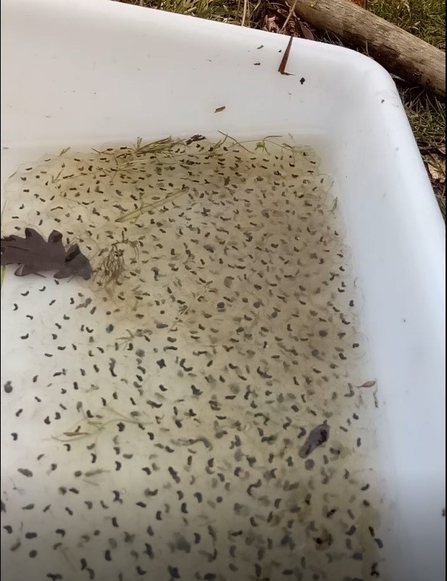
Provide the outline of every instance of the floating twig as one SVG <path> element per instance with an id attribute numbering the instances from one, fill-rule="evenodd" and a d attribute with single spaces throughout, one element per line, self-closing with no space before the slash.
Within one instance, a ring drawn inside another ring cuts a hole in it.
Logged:
<path id="1" fill-rule="evenodd" d="M 289 73 L 285 72 L 285 68 L 286 68 L 291 48 L 293 40 L 293 36 L 290 37 L 290 38 L 284 54 L 280 63 L 278 70 L 279 73 L 283 75 L 291 75 L 291 73 Z"/>

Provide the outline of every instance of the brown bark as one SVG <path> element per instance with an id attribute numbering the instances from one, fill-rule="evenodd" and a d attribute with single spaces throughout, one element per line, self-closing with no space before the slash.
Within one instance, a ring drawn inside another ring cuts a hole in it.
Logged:
<path id="1" fill-rule="evenodd" d="M 391 73 L 414 84 L 420 85 L 440 97 L 445 98 L 445 53 L 411 34 L 375 15 L 348 0 L 285 0 L 289 7 L 295 6 L 295 12 L 298 17 L 317 29 L 329 31 L 335 34 L 348 46 L 362 48 L 373 58 Z"/>

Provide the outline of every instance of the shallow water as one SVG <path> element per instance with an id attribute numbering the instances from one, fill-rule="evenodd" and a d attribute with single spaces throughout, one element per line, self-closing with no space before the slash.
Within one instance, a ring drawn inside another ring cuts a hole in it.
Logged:
<path id="1" fill-rule="evenodd" d="M 2 425 L 3 571 L 8 579 L 260 579 L 375 579 L 380 569 L 379 509 L 381 492 L 375 467 L 375 442 L 371 419 L 375 410 L 374 388 L 368 368 L 366 338 L 359 332 L 361 311 L 353 266 L 337 201 L 331 193 L 331 178 L 320 174 L 318 158 L 312 150 L 271 139 L 241 144 L 228 137 L 217 145 L 204 140 L 111 147 L 102 151 L 62 152 L 22 166 L 4 186 L 3 234 L 19 233 L 31 225 L 47 237 L 53 229 L 63 232 L 66 243 L 77 241 L 96 271 L 93 280 L 56 281 L 50 276 L 16 278 L 9 269 L 2 287 L 3 382 Z"/>

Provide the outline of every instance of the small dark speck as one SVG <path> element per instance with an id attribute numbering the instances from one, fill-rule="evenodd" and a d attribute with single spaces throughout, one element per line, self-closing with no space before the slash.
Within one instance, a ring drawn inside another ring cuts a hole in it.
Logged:
<path id="1" fill-rule="evenodd" d="M 379 577 L 380 575 L 379 571 L 378 570 L 378 564 L 375 562 L 374 562 L 371 567 L 370 576 L 373 577 Z"/>
<path id="2" fill-rule="evenodd" d="M 300 80 L 300 84 L 303 85 L 305 82 L 306 80 L 303 76 Z"/>
<path id="3" fill-rule="evenodd" d="M 260 62 L 256 62 L 255 64 L 254 62 L 254 66 L 259 66 L 262 64 Z"/>
<path id="4" fill-rule="evenodd" d="M 127 543 L 133 543 L 134 539 L 135 539 L 135 535 L 133 534 L 131 534 L 126 531 L 124 533 L 124 541 Z"/>
<path id="5" fill-rule="evenodd" d="M 171 476 L 177 484 L 181 481 L 179 477 L 178 478 L 178 473 L 171 467 L 169 467 L 168 470 Z"/>
<path id="6" fill-rule="evenodd" d="M 173 579 L 180 579 L 180 575 L 177 567 L 174 567 L 168 566 L 168 569 L 169 573 Z"/>
<path id="7" fill-rule="evenodd" d="M 21 542 L 19 538 L 13 546 L 12 545 L 10 550 L 13 552 L 17 550 L 21 545 Z"/>
<path id="8" fill-rule="evenodd" d="M 248 495 L 251 496 L 252 494 L 252 489 L 254 488 L 258 488 L 262 486 L 262 481 L 259 479 L 257 482 L 252 484 L 248 486 L 247 491 Z"/>
<path id="9" fill-rule="evenodd" d="M 5 393 L 11 393 L 13 391 L 13 387 L 11 381 L 7 381 L 4 385 L 4 389 Z"/>
<path id="10" fill-rule="evenodd" d="M 18 471 L 20 473 L 26 477 L 32 477 L 33 475 L 32 471 L 28 469 L 24 468 L 19 468 Z"/>

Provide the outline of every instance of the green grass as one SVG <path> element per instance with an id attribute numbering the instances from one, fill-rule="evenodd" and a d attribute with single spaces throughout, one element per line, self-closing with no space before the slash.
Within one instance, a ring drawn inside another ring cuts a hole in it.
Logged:
<path id="1" fill-rule="evenodd" d="M 445 107 L 445 102 L 434 97 L 419 88 L 397 85 L 417 142 L 431 178 L 433 188 L 445 219 L 445 132 L 446 128 Z M 367 0 L 367 6 L 368 10 L 442 50 L 445 51 L 445 35 L 446 31 L 445 10 L 445 0 Z"/>
<path id="2" fill-rule="evenodd" d="M 403 29 L 433 45 L 442 50 L 445 50 L 445 0 L 367 0 L 366 6 L 368 10 L 381 17 L 397 25 Z"/>
<path id="3" fill-rule="evenodd" d="M 402 88 L 400 92 L 403 101 L 411 124 L 416 135 L 421 153 L 424 154 L 442 151 L 445 145 L 445 104 L 437 98 L 428 95 L 420 90 L 416 90 L 407 88 Z"/>
<path id="4" fill-rule="evenodd" d="M 434 190 L 444 216 L 445 210 L 445 103 L 435 97 L 429 95 L 420 88 L 397 82 L 399 91 L 404 104 L 417 142 L 429 172 Z M 275 17 L 280 28 L 288 14 L 289 10 L 281 0 L 115 0 L 134 4 L 204 18 L 248 26 L 260 29 L 264 29 L 266 16 Z M 422 39 L 445 51 L 445 0 L 364 0 L 364 7 L 370 11 Z M 315 37 L 326 42 L 330 41 L 339 44 L 338 40 L 327 34 L 315 33 Z"/>

